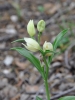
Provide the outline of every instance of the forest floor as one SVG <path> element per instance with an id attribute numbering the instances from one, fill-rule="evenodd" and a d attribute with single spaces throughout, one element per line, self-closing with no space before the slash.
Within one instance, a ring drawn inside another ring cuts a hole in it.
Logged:
<path id="1" fill-rule="evenodd" d="M 20 43 L 14 43 L 12 44 L 11 42 L 17 39 L 20 39 L 25 37 L 29 37 L 29 35 L 27 33 L 27 29 L 26 29 L 28 21 L 31 19 L 33 19 L 36 27 L 38 21 L 42 19 L 45 20 L 46 24 L 46 28 L 41 38 L 41 44 L 42 46 L 45 40 L 48 41 L 53 42 L 53 41 L 58 33 L 59 33 L 64 29 L 70 28 L 68 32 L 62 41 L 60 41 L 60 44 L 57 50 L 59 53 L 60 54 L 56 55 L 51 64 L 50 69 L 49 77 L 48 81 L 49 85 L 50 88 L 49 88 L 51 95 L 51 100 L 56 100 L 60 97 L 67 95 L 71 95 L 75 96 L 75 0 L 5 0 L 0 0 L 0 100 L 35 100 L 35 98 L 37 95 L 44 99 L 45 100 L 45 93 L 43 81 L 41 76 L 35 68 L 30 62 L 15 51 L 9 50 L 11 49 L 9 48 L 22 46 L 22 44 Z M 37 56 L 39 58 L 40 56 L 38 52 L 33 55 Z"/>

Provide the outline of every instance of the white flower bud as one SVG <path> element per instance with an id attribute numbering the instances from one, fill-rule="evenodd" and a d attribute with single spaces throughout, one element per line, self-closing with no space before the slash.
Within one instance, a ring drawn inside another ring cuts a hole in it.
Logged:
<path id="1" fill-rule="evenodd" d="M 34 39 L 30 38 L 24 38 L 24 39 L 26 43 L 26 46 L 24 43 L 23 45 L 29 50 L 33 52 L 35 52 L 39 50 L 40 50 L 40 46 Z"/>
<path id="2" fill-rule="evenodd" d="M 45 29 L 45 21 L 44 20 L 40 20 L 37 25 L 37 28 L 39 32 L 43 32 Z"/>
<path id="3" fill-rule="evenodd" d="M 47 50 L 53 51 L 53 45 L 49 42 L 45 41 L 45 43 L 43 45 L 43 51 L 45 52 Z M 47 53 L 46 56 L 49 56 L 53 53 Z"/>
<path id="4" fill-rule="evenodd" d="M 30 20 L 28 23 L 27 27 L 27 31 L 28 33 L 31 37 L 35 35 L 36 32 L 35 29 L 33 20 Z"/>

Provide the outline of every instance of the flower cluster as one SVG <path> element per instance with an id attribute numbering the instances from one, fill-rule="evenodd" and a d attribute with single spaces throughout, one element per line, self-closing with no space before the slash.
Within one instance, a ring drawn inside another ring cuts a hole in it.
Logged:
<path id="1" fill-rule="evenodd" d="M 39 43 L 34 39 L 34 35 L 36 34 L 35 28 L 33 20 L 30 20 L 28 23 L 27 27 L 27 31 L 31 38 L 24 38 L 24 39 L 26 43 L 27 44 L 23 44 L 27 50 L 28 49 L 30 51 L 35 52 L 41 50 L 41 47 Z M 37 29 L 40 35 L 40 31 L 42 33 L 45 29 L 45 21 L 44 20 L 40 20 L 37 25 Z M 48 50 L 53 51 L 53 45 L 49 42 L 45 41 L 43 45 L 43 52 L 47 51 Z M 52 53 L 47 53 L 46 56 L 50 56 L 51 54 Z"/>

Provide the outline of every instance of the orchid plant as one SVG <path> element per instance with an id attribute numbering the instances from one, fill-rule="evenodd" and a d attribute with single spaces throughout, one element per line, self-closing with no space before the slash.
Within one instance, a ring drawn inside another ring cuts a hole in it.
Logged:
<path id="1" fill-rule="evenodd" d="M 19 47 L 15 47 L 10 49 L 15 50 L 18 52 L 23 56 L 29 60 L 40 73 L 44 81 L 44 82 L 46 93 L 47 100 L 50 100 L 50 93 L 48 85 L 48 78 L 50 66 L 52 60 L 56 52 L 57 46 L 58 46 L 60 41 L 61 41 L 62 38 L 63 40 L 64 35 L 67 33 L 68 29 L 66 29 L 59 33 L 56 37 L 53 43 L 52 43 L 45 41 L 42 47 L 40 44 L 40 40 L 42 33 L 45 29 L 45 22 L 44 20 L 40 20 L 37 24 L 38 35 L 37 40 L 37 42 L 35 37 L 36 33 L 36 32 L 33 20 L 30 20 L 28 23 L 27 27 L 27 31 L 30 37 L 31 38 L 25 37 L 23 39 L 19 39 L 12 42 L 12 43 L 17 42 L 22 42 L 22 44 L 24 47 L 25 48 Z M 75 100 L 75 96 L 65 96 L 67 97 L 62 97 L 57 100 Z M 35 57 L 33 52 L 37 52 L 38 51 L 40 55 L 41 53 L 42 60 L 41 62 L 37 57 Z M 37 100 L 42 100 L 41 98 L 37 96 L 36 99 Z"/>

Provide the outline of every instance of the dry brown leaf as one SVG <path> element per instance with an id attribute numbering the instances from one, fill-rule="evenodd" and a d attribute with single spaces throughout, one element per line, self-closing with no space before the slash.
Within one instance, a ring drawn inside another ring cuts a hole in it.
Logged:
<path id="1" fill-rule="evenodd" d="M 60 7 L 60 5 L 58 4 L 56 5 L 55 5 L 49 10 L 49 14 L 54 14 Z"/>
<path id="2" fill-rule="evenodd" d="M 26 92 L 28 93 L 32 92 L 30 93 L 34 93 L 37 92 L 39 90 L 39 86 L 36 85 L 32 86 L 28 85 L 26 87 Z"/>
<path id="3" fill-rule="evenodd" d="M 18 83 L 17 82 L 16 86 L 19 87 L 21 86 L 23 81 L 20 79 Z"/>
<path id="4" fill-rule="evenodd" d="M 44 6 L 45 11 L 50 10 L 48 9 L 52 8 L 53 4 L 51 3 L 45 3 Z"/>
<path id="5" fill-rule="evenodd" d="M 42 46 L 45 41 L 50 41 L 51 37 L 51 35 L 49 34 L 45 34 L 47 35 L 42 35 L 41 38 L 41 44 Z"/>
<path id="6" fill-rule="evenodd" d="M 11 99 L 12 100 L 19 100 L 21 94 L 17 94 L 16 96 Z"/>
<path id="7" fill-rule="evenodd" d="M 48 3 L 44 4 L 45 11 L 47 14 L 51 14 L 51 15 L 55 13 L 60 7 L 60 5 L 58 4 L 57 4 Z"/>
<path id="8" fill-rule="evenodd" d="M 30 62 L 28 60 L 24 62 L 20 62 L 19 59 L 15 59 L 15 63 L 18 67 L 19 70 L 23 70 L 27 68 L 30 64 Z"/>

